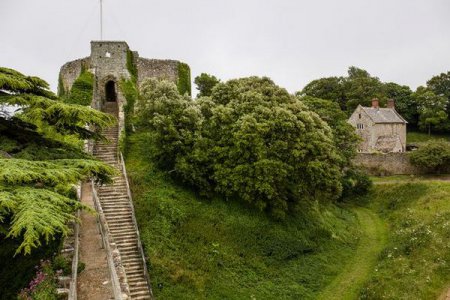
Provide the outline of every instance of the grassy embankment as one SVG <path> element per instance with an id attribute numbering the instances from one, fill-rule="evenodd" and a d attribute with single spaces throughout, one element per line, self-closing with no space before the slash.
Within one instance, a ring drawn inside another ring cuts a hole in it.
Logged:
<path id="1" fill-rule="evenodd" d="M 131 180 L 137 217 L 146 254 L 149 258 L 149 266 L 155 297 L 163 299 L 316 299 L 317 295 L 333 280 L 355 254 L 360 234 L 356 215 L 348 210 L 331 205 L 313 209 L 301 216 L 288 218 L 285 222 L 276 222 L 262 213 L 257 212 L 234 201 L 226 201 L 220 198 L 210 199 L 202 199 L 187 188 L 180 186 L 167 175 L 154 167 L 149 156 L 151 149 L 148 134 L 134 134 L 130 138 L 127 166 Z"/>
<path id="2" fill-rule="evenodd" d="M 201 199 L 187 188 L 182 187 L 152 165 L 149 155 L 151 148 L 146 134 L 136 134 L 131 137 L 127 166 L 131 177 L 137 216 L 146 253 L 150 260 L 150 271 L 156 296 L 165 299 L 282 299 L 383 299 L 436 299 L 450 281 L 450 183 L 420 178 L 394 178 L 386 184 L 375 185 L 372 192 L 361 203 L 365 208 L 353 207 L 354 215 L 346 209 L 333 206 L 281 223 L 273 221 L 263 214 L 257 213 L 233 201 L 225 201 L 221 199 Z M 321 221 L 313 223 L 303 221 L 312 219 L 313 215 Z"/>
<path id="3" fill-rule="evenodd" d="M 379 214 L 388 226 L 387 246 L 382 252 L 370 278 L 361 292 L 360 297 L 366 299 L 436 299 L 443 291 L 450 281 L 450 183 L 435 181 L 416 181 L 408 183 L 397 183 L 376 185 L 370 196 L 368 204 L 369 209 Z"/>

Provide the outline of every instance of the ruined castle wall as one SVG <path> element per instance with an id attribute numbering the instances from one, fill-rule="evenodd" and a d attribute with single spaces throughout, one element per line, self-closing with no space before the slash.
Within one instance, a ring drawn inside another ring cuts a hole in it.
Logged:
<path id="1" fill-rule="evenodd" d="M 137 82 L 139 87 L 146 78 L 159 78 L 169 80 L 177 84 L 178 76 L 178 66 L 179 62 L 174 60 L 167 60 L 149 59 L 138 57 L 135 60 L 136 68 L 137 66 L 138 75 Z"/>
<path id="2" fill-rule="evenodd" d="M 83 68 L 85 69 L 89 69 L 90 67 L 90 57 L 85 57 L 87 58 L 78 59 L 67 63 L 62 66 L 60 70 L 60 82 L 62 82 L 65 93 L 69 92 L 74 82 L 79 76 L 80 75 Z"/>

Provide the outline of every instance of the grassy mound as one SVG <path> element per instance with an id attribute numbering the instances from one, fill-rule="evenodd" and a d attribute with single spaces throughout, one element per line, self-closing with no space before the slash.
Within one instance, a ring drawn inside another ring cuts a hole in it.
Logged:
<path id="1" fill-rule="evenodd" d="M 370 279 L 366 284 L 360 295 L 361 299 L 436 299 L 450 280 L 450 184 L 446 182 L 429 182 L 397 183 L 376 186 L 370 197 L 369 207 L 376 212 L 385 220 L 389 227 L 387 246 L 380 255 L 376 266 Z"/>
<path id="2" fill-rule="evenodd" d="M 360 235 L 356 216 L 348 210 L 331 205 L 326 206 L 310 205 L 298 216 L 289 218 L 282 222 L 276 222 L 263 213 L 256 212 L 233 200 L 225 201 L 219 198 L 211 199 L 202 199 L 189 189 L 181 186 L 172 180 L 169 175 L 155 168 L 151 161 L 151 137 L 144 133 L 136 133 L 130 137 L 128 147 L 127 166 L 132 188 L 136 213 L 146 254 L 149 258 L 149 268 L 155 296 L 162 299 L 315 299 L 319 292 L 332 281 L 354 254 Z"/>

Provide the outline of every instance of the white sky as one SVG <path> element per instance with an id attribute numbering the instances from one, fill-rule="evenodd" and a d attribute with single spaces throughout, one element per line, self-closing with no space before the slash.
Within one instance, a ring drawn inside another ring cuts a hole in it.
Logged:
<path id="1" fill-rule="evenodd" d="M 363 68 L 384 81 L 392 81 L 416 88 L 434 75 L 450 70 L 450 0 L 443 0 L 259 0 L 104 0 L 104 40 L 125 40 L 133 50 L 139 51 L 140 56 L 150 58 L 166 58 L 182 60 L 191 66 L 192 78 L 204 71 L 225 80 L 250 75 L 269 76 L 278 84 L 293 92 L 301 89 L 311 80 L 327 76 L 338 76 L 346 74 L 348 66 L 353 65 Z M 90 41 L 99 39 L 99 0 L 0 0 L 0 65 L 16 69 L 28 75 L 36 75 L 48 81 L 55 91 L 59 69 L 65 62 L 90 55 Z"/>

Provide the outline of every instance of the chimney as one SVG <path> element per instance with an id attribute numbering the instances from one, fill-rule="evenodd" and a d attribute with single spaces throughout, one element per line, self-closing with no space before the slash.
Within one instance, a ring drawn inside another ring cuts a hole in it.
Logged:
<path id="1" fill-rule="evenodd" d="M 387 108 L 395 109 L 395 103 L 394 99 L 388 99 L 387 102 Z"/>
<path id="2" fill-rule="evenodd" d="M 374 108 L 378 109 L 379 107 L 379 100 L 377 98 L 373 98 L 372 101 L 372 108 Z"/>

